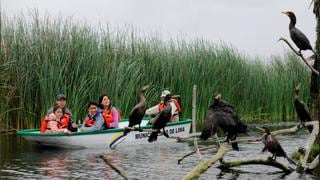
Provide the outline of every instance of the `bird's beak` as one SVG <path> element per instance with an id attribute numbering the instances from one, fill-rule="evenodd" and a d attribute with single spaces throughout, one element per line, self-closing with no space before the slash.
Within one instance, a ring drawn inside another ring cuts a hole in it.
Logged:
<path id="1" fill-rule="evenodd" d="M 284 14 L 288 16 L 288 13 L 286 12 L 281 12 Z"/>

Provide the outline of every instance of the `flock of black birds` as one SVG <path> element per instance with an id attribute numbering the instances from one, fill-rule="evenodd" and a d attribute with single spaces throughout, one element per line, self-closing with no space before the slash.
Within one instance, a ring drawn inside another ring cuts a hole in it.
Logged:
<path id="1" fill-rule="evenodd" d="M 220 128 L 225 133 L 225 141 L 231 143 L 233 149 L 239 151 L 238 145 L 235 141 L 238 133 L 243 133 L 252 136 L 256 135 L 248 129 L 246 124 L 241 121 L 233 105 L 221 99 L 221 94 L 215 94 L 213 99 L 213 104 L 209 106 L 202 131 L 200 137 L 201 140 L 206 140 L 211 136 L 217 133 Z M 292 11 L 284 12 L 290 19 L 289 30 L 291 39 L 299 49 L 299 54 L 303 50 L 311 50 L 316 54 L 307 38 L 300 30 L 295 27 L 296 21 L 296 16 Z M 272 155 L 272 159 L 274 160 L 278 157 L 283 157 L 287 158 L 289 162 L 295 164 L 295 162 L 289 158 L 275 137 L 271 135 L 270 130 L 266 127 L 262 127 L 263 132 L 262 141 L 264 144 L 263 152 L 268 150 Z M 171 116 L 171 107 L 169 103 L 170 97 L 165 97 L 164 102 L 167 106 L 156 116 L 152 127 L 153 131 L 149 137 L 148 141 L 152 142 L 157 140 L 158 134 L 162 128 L 165 136 L 169 137 L 164 129 Z M 140 95 L 140 101 L 132 110 L 129 115 L 129 127 L 131 128 L 138 124 L 140 129 L 140 124 L 145 114 L 146 108 L 146 100 L 144 96 L 145 91 L 149 88 L 146 86 L 141 88 Z M 298 116 L 302 126 L 305 122 L 312 121 L 308 108 L 304 102 L 299 98 L 300 84 L 295 87 L 295 92 L 294 105 Z M 309 132 L 312 132 L 312 127 L 308 127 Z M 127 133 L 132 130 L 128 129 L 124 131 Z"/>

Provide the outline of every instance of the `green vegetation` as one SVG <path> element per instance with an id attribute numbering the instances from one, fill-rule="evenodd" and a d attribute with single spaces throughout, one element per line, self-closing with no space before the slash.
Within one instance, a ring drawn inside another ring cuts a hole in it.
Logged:
<path id="1" fill-rule="evenodd" d="M 313 160 L 313 159 L 317 157 L 315 156 L 318 156 L 320 152 L 320 145 L 318 144 L 313 144 L 310 151 L 309 160 Z"/>
<path id="2" fill-rule="evenodd" d="M 86 112 L 86 104 L 90 99 L 97 100 L 101 93 L 106 92 L 112 99 L 114 104 L 121 110 L 123 117 L 127 117 L 128 112 L 138 100 L 137 91 L 142 85 L 150 84 L 151 88 L 147 93 L 148 106 L 158 103 L 161 91 L 165 88 L 169 88 L 173 93 L 182 95 L 183 117 L 191 117 L 192 86 L 196 84 L 198 88 L 197 103 L 197 118 L 200 125 L 202 123 L 208 107 L 212 101 L 213 92 L 221 92 L 224 99 L 234 104 L 244 120 L 255 120 L 264 119 L 274 121 L 295 120 L 295 113 L 293 105 L 294 87 L 298 82 L 302 83 L 301 97 L 307 97 L 308 91 L 307 86 L 310 75 L 306 67 L 293 55 L 289 54 L 284 57 L 271 57 L 266 64 L 264 59 L 246 57 L 233 48 L 223 44 L 219 45 L 200 39 L 189 42 L 180 39 L 164 42 L 155 36 L 139 37 L 137 32 L 130 27 L 128 31 L 114 30 L 110 27 L 102 29 L 75 23 L 71 20 L 41 18 L 35 13 L 33 20 L 27 20 L 22 16 L 13 19 L 3 18 L 1 24 L 0 83 L 0 116 L 2 127 L 27 128 L 39 127 L 40 122 L 49 107 L 53 105 L 55 95 L 60 92 L 66 93 L 68 100 L 68 105 L 72 111 L 75 119 L 83 119 Z"/>

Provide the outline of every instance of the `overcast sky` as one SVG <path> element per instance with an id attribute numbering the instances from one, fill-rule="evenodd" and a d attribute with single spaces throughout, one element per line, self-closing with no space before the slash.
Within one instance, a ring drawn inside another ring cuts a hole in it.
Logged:
<path id="1" fill-rule="evenodd" d="M 177 37 L 183 37 L 187 40 L 198 38 L 203 38 L 214 43 L 218 43 L 222 41 L 226 43 L 231 44 L 241 52 L 253 56 L 262 56 L 267 57 L 282 54 L 288 50 L 287 46 L 282 42 L 278 43 L 277 40 L 281 37 L 285 37 L 289 38 L 288 26 L 289 22 L 289 18 L 280 12 L 289 10 L 294 11 L 297 17 L 297 27 L 305 33 L 314 47 L 315 39 L 315 31 L 316 23 L 315 18 L 309 5 L 311 0 L 1 0 L 1 9 L 9 17 L 20 14 L 22 12 L 26 14 L 33 9 L 38 9 L 40 15 L 47 14 L 54 16 L 72 17 L 77 20 L 84 21 L 95 26 L 100 23 L 103 26 L 108 23 L 112 26 L 117 27 L 123 27 L 127 25 L 131 25 L 145 34 L 153 35 L 156 32 L 162 38 L 166 40 Z"/>

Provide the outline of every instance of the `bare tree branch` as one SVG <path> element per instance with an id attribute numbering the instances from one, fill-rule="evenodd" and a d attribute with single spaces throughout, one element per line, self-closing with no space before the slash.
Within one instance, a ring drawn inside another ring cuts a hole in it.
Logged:
<path id="1" fill-rule="evenodd" d="M 178 159 L 178 163 L 179 165 L 181 161 L 187 157 L 197 152 L 196 148 L 195 150 L 192 151 L 184 155 L 180 158 Z M 210 149 L 214 147 L 216 147 L 216 145 L 210 145 L 210 146 L 199 148 L 199 151 L 204 151 Z"/>
<path id="2" fill-rule="evenodd" d="M 287 173 L 290 173 L 295 170 L 289 166 L 287 166 L 271 159 L 272 158 L 267 158 L 269 159 L 258 159 L 246 160 L 242 160 L 236 161 L 226 162 L 222 160 L 220 160 L 221 166 L 220 164 L 219 168 L 227 168 L 239 166 L 244 165 L 257 164 L 261 165 L 265 165 L 275 167 L 280 169 Z"/>
<path id="3" fill-rule="evenodd" d="M 281 40 L 285 42 L 291 49 L 294 53 L 300 57 L 309 68 L 312 72 L 318 75 L 319 75 L 319 72 L 310 65 L 304 57 L 303 55 L 293 48 L 293 47 L 288 41 L 288 40 L 282 37 L 277 41 L 281 41 Z"/>
<path id="4" fill-rule="evenodd" d="M 185 176 L 182 179 L 186 180 L 195 179 L 199 178 L 201 174 L 202 174 L 207 171 L 207 169 L 211 167 L 214 163 L 221 159 L 227 152 L 228 151 L 228 147 L 227 143 L 223 143 L 220 147 L 218 151 L 211 159 L 207 160 L 205 160 L 201 159 L 197 165 Z"/>

